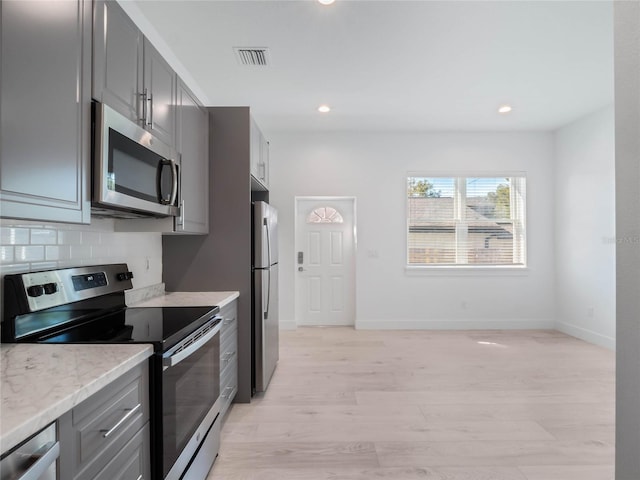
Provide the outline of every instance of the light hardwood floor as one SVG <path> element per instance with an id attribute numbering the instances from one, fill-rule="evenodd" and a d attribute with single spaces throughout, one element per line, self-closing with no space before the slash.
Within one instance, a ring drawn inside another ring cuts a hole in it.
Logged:
<path id="1" fill-rule="evenodd" d="M 223 427 L 221 452 L 207 480 L 369 480 L 374 479 L 415 480 L 614 480 L 614 353 L 554 331 L 357 331 L 350 328 L 302 328 L 281 332 L 280 361 L 268 391 L 248 404 L 234 405 Z"/>

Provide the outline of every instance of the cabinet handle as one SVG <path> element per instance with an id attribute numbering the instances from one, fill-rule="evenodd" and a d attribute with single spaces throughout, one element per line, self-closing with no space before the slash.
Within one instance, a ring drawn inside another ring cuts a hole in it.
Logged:
<path id="1" fill-rule="evenodd" d="M 177 225 L 183 227 L 184 227 L 185 207 L 185 201 L 186 200 L 182 199 L 180 205 L 179 216 L 177 220 Z"/>
<path id="2" fill-rule="evenodd" d="M 266 181 L 266 164 L 263 162 L 262 161 L 259 165 L 260 171 L 259 178 L 264 181 Z"/>
<path id="3" fill-rule="evenodd" d="M 225 399 L 229 398 L 234 388 L 233 386 L 227 386 L 224 391 L 225 393 L 221 394 L 221 397 Z M 227 391 L 229 393 L 226 393 Z"/>
<path id="4" fill-rule="evenodd" d="M 147 126 L 147 106 L 148 108 L 147 99 L 147 94 L 148 92 L 146 87 L 141 95 L 140 93 L 140 95 L 142 99 L 142 118 L 140 118 L 141 123 L 142 122 L 143 126 Z"/>
<path id="5" fill-rule="evenodd" d="M 143 480 L 143 475 L 138 475 L 140 476 L 136 479 L 139 480 Z"/>
<path id="6" fill-rule="evenodd" d="M 149 108 L 149 117 L 150 121 L 147 123 L 147 127 L 148 125 L 153 131 L 154 125 L 154 121 L 153 116 L 154 118 L 153 111 L 153 95 L 151 92 L 148 96 Z"/>
<path id="7" fill-rule="evenodd" d="M 223 324 L 224 325 L 228 325 L 232 323 L 236 319 L 233 317 L 230 318 L 228 317 L 224 319 Z"/>
<path id="8" fill-rule="evenodd" d="M 103 434 L 103 438 L 107 438 L 115 431 L 125 422 L 140 409 L 141 405 L 142 404 L 138 404 L 131 409 L 125 409 L 127 412 L 112 428 L 108 429 L 101 429 L 99 432 Z"/>

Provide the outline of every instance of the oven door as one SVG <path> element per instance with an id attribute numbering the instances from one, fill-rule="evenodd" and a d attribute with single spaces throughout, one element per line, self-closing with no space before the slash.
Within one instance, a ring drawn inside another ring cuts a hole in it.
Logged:
<path id="1" fill-rule="evenodd" d="M 179 180 L 178 155 L 176 151 L 156 138 L 148 131 L 142 128 L 106 105 L 94 102 L 95 133 L 94 138 L 95 144 L 93 174 L 93 206 L 133 211 L 158 216 L 178 216 L 178 194 Z"/>
<path id="2" fill-rule="evenodd" d="M 220 337 L 221 317 L 215 317 L 212 321 L 206 324 L 175 347 L 163 355 L 162 392 L 162 479 L 181 479 L 183 473 L 206 436 L 220 410 L 219 403 Z"/>

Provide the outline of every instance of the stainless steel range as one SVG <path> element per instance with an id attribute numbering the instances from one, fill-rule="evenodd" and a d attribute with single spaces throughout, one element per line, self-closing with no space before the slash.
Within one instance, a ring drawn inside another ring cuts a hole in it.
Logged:
<path id="1" fill-rule="evenodd" d="M 5 276 L 4 298 L 5 302 L 2 329 L 2 343 L 153 343 L 155 353 L 150 361 L 152 418 L 151 427 L 152 476 L 159 480 L 204 480 L 217 455 L 220 435 L 219 369 L 221 317 L 217 316 L 218 307 L 164 307 L 126 308 L 124 290 L 132 288 L 132 275 L 126 264 L 112 264 L 9 275 Z"/>

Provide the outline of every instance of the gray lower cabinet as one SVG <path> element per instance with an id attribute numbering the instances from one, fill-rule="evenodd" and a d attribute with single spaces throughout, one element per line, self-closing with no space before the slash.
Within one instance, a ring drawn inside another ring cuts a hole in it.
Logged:
<path id="1" fill-rule="evenodd" d="M 90 223 L 90 194 L 89 190 L 91 127 L 91 0 L 83 0 L 62 2 L 3 0 L 0 4 L 0 211 L 1 217 L 79 223 Z"/>
<path id="2" fill-rule="evenodd" d="M 238 345 L 237 299 L 221 308 L 220 314 L 223 319 L 220 342 L 220 396 L 222 400 L 221 411 L 221 419 L 225 415 L 238 390 L 238 357 L 237 353 Z"/>
<path id="3" fill-rule="evenodd" d="M 182 186 L 180 194 L 180 217 L 176 219 L 175 232 L 205 234 L 209 233 L 209 162 L 208 139 L 208 113 L 193 94 L 183 82 L 179 79 L 178 84 L 177 111 L 177 139 L 176 146 L 181 155 L 181 180 Z"/>
<path id="4" fill-rule="evenodd" d="M 59 436 L 61 440 L 60 463 L 60 478 L 71 480 L 126 479 L 150 479 L 149 389 L 148 364 L 144 363 L 128 372 L 59 418 Z"/>
<path id="5" fill-rule="evenodd" d="M 177 75 L 130 18 L 118 3 L 112 0 L 96 0 L 94 8 L 93 57 L 93 83 L 92 88 L 93 98 L 110 106 L 133 121 L 150 131 L 163 142 L 171 146 L 175 146 L 175 112 Z"/>

